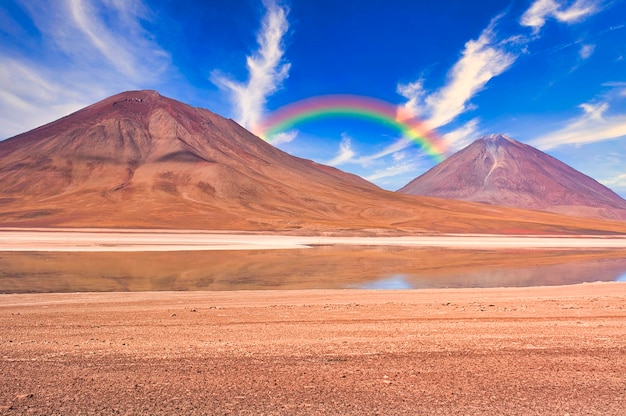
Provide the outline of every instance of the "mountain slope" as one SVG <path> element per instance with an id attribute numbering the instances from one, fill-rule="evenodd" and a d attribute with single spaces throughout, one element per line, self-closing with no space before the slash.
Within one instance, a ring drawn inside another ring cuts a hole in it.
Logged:
<path id="1" fill-rule="evenodd" d="M 537 210 L 543 210 L 577 216 L 626 220 L 626 201 L 603 185 L 554 158 L 528 145 L 516 141 L 504 135 L 493 135 L 481 138 L 406 185 L 399 192 L 409 194 L 454 199 Z"/>
<path id="2" fill-rule="evenodd" d="M 626 231 L 626 224 L 585 222 L 555 215 L 487 207 L 476 204 L 410 196 L 385 191 L 356 176 L 284 153 L 250 133 L 235 122 L 162 96 L 153 91 L 132 91 L 113 96 L 54 122 L 0 143 L 0 226 L 19 226 L 122 227 L 273 231 L 307 233 L 332 232 L 354 233 L 443 232 L 516 232 L 562 233 Z"/>

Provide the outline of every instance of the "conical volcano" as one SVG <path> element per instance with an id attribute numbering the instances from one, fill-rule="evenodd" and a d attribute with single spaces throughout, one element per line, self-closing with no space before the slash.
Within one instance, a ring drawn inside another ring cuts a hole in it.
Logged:
<path id="1" fill-rule="evenodd" d="M 285 219 L 312 216 L 333 218 L 333 208 L 341 212 L 341 202 L 335 196 L 339 189 L 357 194 L 364 191 L 377 192 L 378 188 L 357 176 L 288 155 L 256 137 L 233 121 L 221 117 L 207 110 L 192 107 L 162 96 L 154 91 L 132 91 L 113 96 L 50 124 L 0 143 L 2 196 L 5 203 L 18 198 L 21 204 L 35 208 L 18 214 L 14 219 L 54 217 L 62 223 L 91 223 L 97 218 L 99 224 L 167 226 L 199 223 L 219 228 L 225 224 L 237 228 L 264 218 L 275 218 L 280 212 Z M 204 217 L 188 218 L 190 214 Z"/>
<path id="2" fill-rule="evenodd" d="M 306 234 L 325 232 L 352 234 L 443 232 L 479 232 L 504 233 L 508 230 L 548 233 L 569 233 L 626 230 L 626 225 L 592 222 L 586 223 L 555 215 L 491 209 L 478 204 L 412 196 L 385 191 L 357 176 L 282 152 L 234 122 L 204 109 L 192 107 L 150 91 L 132 91 L 115 95 L 47 125 L 0 142 L 0 227 L 94 227 L 274 231 Z"/>
<path id="3" fill-rule="evenodd" d="M 505 135 L 491 135 L 479 139 L 400 189 L 401 193 L 477 202 L 528 209 L 549 211 L 577 216 L 616 219 L 626 219 L 626 201 L 605 186 L 551 156 L 531 146 L 519 142 Z"/>

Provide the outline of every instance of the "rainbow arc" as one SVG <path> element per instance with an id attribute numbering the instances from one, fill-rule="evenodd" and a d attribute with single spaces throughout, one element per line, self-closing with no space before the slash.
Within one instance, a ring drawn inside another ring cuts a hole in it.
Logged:
<path id="1" fill-rule="evenodd" d="M 268 140 L 280 133 L 292 129 L 301 124 L 327 118 L 346 117 L 366 120 L 383 125 L 400 132 L 403 136 L 416 144 L 430 157 L 438 163 L 445 159 L 448 149 L 445 141 L 425 125 L 422 121 L 415 118 L 399 118 L 397 106 L 386 102 L 368 97 L 349 95 L 327 95 L 305 99 L 285 106 L 268 115 L 253 131 L 263 139 Z"/>

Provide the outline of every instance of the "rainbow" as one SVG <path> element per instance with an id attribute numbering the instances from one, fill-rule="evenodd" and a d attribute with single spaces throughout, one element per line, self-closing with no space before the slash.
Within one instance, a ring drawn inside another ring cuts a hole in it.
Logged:
<path id="1" fill-rule="evenodd" d="M 267 141 L 277 134 L 291 129 L 300 124 L 321 119 L 337 117 L 347 117 L 367 120 L 384 125 L 400 132 L 402 136 L 414 142 L 430 157 L 438 163 L 445 159 L 448 149 L 444 140 L 433 131 L 425 126 L 423 122 L 413 117 L 403 118 L 399 117 L 398 107 L 389 103 L 368 97 L 349 95 L 328 95 L 309 98 L 289 104 L 273 112 L 263 119 L 258 125 L 253 127 L 255 134 Z"/>

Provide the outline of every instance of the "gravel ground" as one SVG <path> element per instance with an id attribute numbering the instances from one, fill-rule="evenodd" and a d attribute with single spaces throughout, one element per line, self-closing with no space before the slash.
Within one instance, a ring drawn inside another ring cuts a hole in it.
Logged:
<path id="1" fill-rule="evenodd" d="M 304 415 L 353 414 L 382 415 L 451 414 L 474 415 L 626 415 L 626 283 L 596 283 L 568 286 L 534 288 L 391 291 L 331 290 L 287 291 L 93 293 L 0 295 L 0 414 L 91 415 L 253 415 L 300 414 Z"/>

